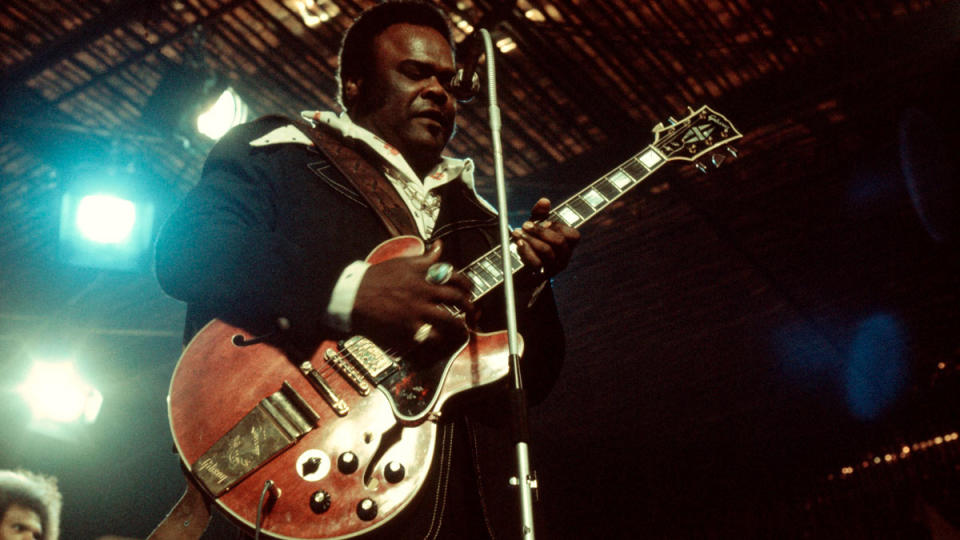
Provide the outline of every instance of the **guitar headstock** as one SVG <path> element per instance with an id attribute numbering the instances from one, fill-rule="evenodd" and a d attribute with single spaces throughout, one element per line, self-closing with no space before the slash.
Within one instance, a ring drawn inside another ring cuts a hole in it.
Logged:
<path id="1" fill-rule="evenodd" d="M 696 162 L 697 168 L 706 173 L 706 166 L 696 161 L 706 155 L 725 148 L 731 156 L 736 157 L 738 152 L 727 144 L 743 136 L 724 116 L 705 106 L 695 111 L 688 107 L 689 115 L 678 121 L 671 119 L 666 127 L 661 123 L 654 127 L 655 141 L 652 145 L 662 153 L 667 161 L 674 160 L 682 160 Z M 726 157 L 722 154 L 714 153 L 710 160 L 713 165 L 719 167 Z"/>

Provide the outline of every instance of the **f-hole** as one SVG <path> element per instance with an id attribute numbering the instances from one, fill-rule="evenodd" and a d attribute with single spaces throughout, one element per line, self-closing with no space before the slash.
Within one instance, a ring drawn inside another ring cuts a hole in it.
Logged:
<path id="1" fill-rule="evenodd" d="M 386 452 L 400 440 L 403 427 L 399 422 L 394 424 L 380 437 L 380 443 L 364 472 L 363 479 L 364 485 L 369 487 L 371 478 L 374 470 L 378 467 L 381 460 Z"/>

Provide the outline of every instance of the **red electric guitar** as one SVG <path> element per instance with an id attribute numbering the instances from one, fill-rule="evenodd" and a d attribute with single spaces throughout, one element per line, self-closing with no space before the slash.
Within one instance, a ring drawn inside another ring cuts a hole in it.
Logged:
<path id="1" fill-rule="evenodd" d="M 216 319 L 199 332 L 185 349 L 175 369 L 169 391 L 169 417 L 174 441 L 186 470 L 221 510 L 241 525 L 272 537 L 322 539 L 355 537 L 374 530 L 399 514 L 415 497 L 427 477 L 436 442 L 437 420 L 444 402 L 457 393 L 498 381 L 508 373 L 507 332 L 478 333 L 449 355 L 424 348 L 401 355 L 390 354 L 360 335 L 340 342 L 324 341 L 312 357 L 298 365 L 269 343 L 246 343 L 252 335 Z M 549 218 L 577 228 L 671 160 L 695 161 L 742 136 L 725 117 L 704 106 L 681 120 L 655 126 L 655 142 L 553 209 Z M 503 282 L 500 248 L 495 248 L 460 271 L 472 281 L 475 301 Z M 374 264 L 397 257 L 422 254 L 424 245 L 417 237 L 396 237 L 376 247 L 366 260 Z M 524 264 L 515 253 L 511 258 L 514 272 Z"/>

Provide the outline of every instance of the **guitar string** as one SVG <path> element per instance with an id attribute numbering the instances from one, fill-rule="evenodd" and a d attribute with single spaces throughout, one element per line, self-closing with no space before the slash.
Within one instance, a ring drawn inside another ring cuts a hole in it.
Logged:
<path id="1" fill-rule="evenodd" d="M 632 185 L 625 189 L 616 187 L 617 192 L 612 199 L 602 194 L 604 200 L 601 205 L 596 206 L 584 200 L 593 212 L 589 215 L 583 216 L 577 221 L 581 225 L 611 204 L 622 195 L 643 181 L 672 158 L 661 147 L 674 142 L 689 131 L 685 129 L 673 129 L 663 139 L 655 142 L 618 166 L 596 181 L 566 200 L 551 211 L 545 219 L 562 221 L 560 211 L 566 207 L 572 207 L 575 200 L 583 200 L 583 195 L 593 188 L 602 180 L 608 177 L 615 171 L 625 174 L 633 180 Z M 494 248 L 466 266 L 461 272 L 477 276 L 476 280 L 471 279 L 471 283 L 481 289 L 477 292 L 471 291 L 471 301 L 476 301 L 503 283 L 503 269 L 492 265 L 496 272 L 491 272 L 483 265 L 484 261 L 498 257 L 502 258 L 502 254 Z M 624 170 L 627 165 L 637 160 L 639 155 L 649 150 L 654 147 L 667 158 L 654 167 L 647 167 L 643 175 L 637 176 Z M 320 369 L 313 367 L 321 376 L 334 375 L 348 377 L 328 359 L 324 358 Z M 465 319 L 465 313 L 457 307 L 439 303 L 438 307 L 446 309 L 457 318 Z M 338 349 L 330 348 L 341 362 L 350 362 L 349 358 Z M 401 357 L 394 350 L 388 349 L 382 351 L 393 360 Z M 493 283 L 489 283 L 480 273 L 479 268 L 492 275 Z M 521 259 L 516 268 L 511 267 L 512 273 L 518 272 L 524 265 Z M 687 122 L 696 114 L 692 114 L 676 125 Z M 707 152 L 726 143 L 713 144 Z M 572 209 L 575 213 L 579 214 L 576 209 Z M 366 379 L 370 378 L 361 374 Z M 511 262 L 515 261 L 511 256 Z M 478 286 L 478 280 L 482 285 Z"/>

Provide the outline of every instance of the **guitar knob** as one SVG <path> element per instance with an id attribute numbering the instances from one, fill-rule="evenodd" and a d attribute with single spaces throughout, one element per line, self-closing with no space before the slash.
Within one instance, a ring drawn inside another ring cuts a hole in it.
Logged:
<path id="1" fill-rule="evenodd" d="M 359 462 L 357 456 L 352 452 L 347 451 L 341 454 L 337 461 L 338 470 L 343 474 L 350 474 L 354 472 L 358 469 Z"/>
<path id="2" fill-rule="evenodd" d="M 391 461 L 384 467 L 384 476 L 387 481 L 391 483 L 398 483 L 405 477 L 405 468 L 403 464 L 395 461 Z"/>
<path id="3" fill-rule="evenodd" d="M 329 508 L 331 504 L 331 499 L 329 494 L 323 490 L 318 490 L 311 495 L 309 504 L 311 509 L 314 513 L 319 514 L 326 512 Z"/>
<path id="4" fill-rule="evenodd" d="M 358 517 L 364 521 L 369 521 L 375 518 L 377 514 L 377 505 L 371 498 L 365 498 L 358 503 L 356 509 Z"/>

